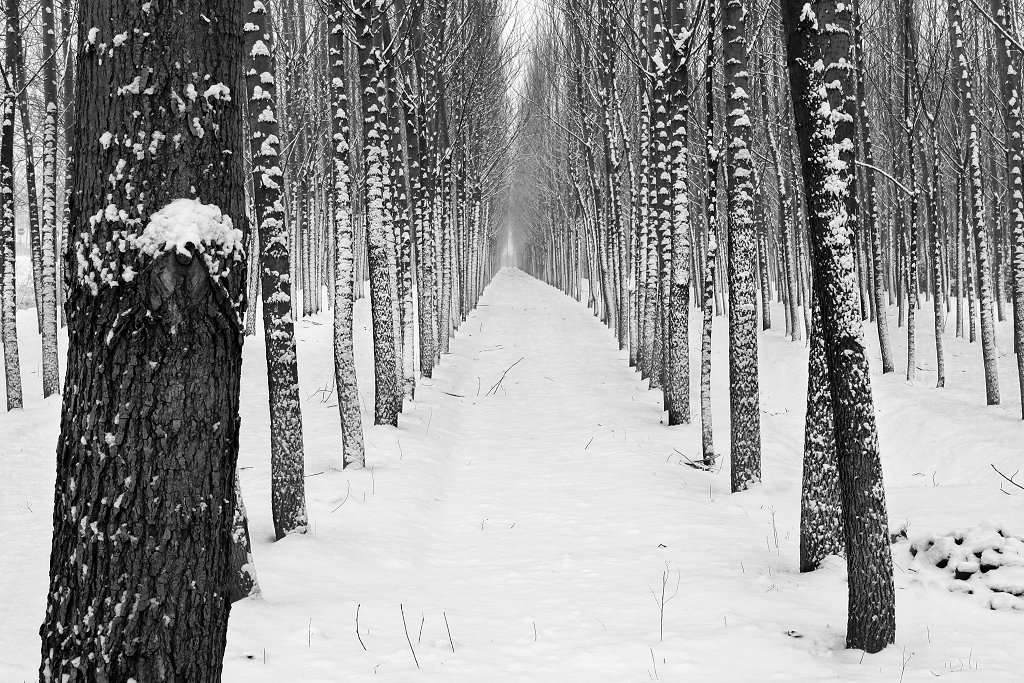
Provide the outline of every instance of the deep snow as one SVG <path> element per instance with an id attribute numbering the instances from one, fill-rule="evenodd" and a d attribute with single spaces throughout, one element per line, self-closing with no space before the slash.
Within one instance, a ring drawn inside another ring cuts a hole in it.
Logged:
<path id="1" fill-rule="evenodd" d="M 781 308 L 774 306 L 775 329 L 760 336 L 764 485 L 739 495 L 728 494 L 728 466 L 709 474 L 683 464 L 700 454 L 699 411 L 694 380 L 694 424 L 670 428 L 660 422 L 661 393 L 648 391 L 608 331 L 583 305 L 518 271 L 506 269 L 489 286 L 478 310 L 464 323 L 432 380 L 423 378 L 397 429 L 371 426 L 372 391 L 367 299 L 356 304 L 357 364 L 362 381 L 368 469 L 341 472 L 340 431 L 333 378 L 330 314 L 297 322 L 304 420 L 310 533 L 274 543 L 269 511 L 269 422 L 262 338 L 247 338 L 243 374 L 241 477 L 263 599 L 236 603 L 231 618 L 224 672 L 226 681 L 458 680 L 463 681 L 596 681 L 927 680 L 953 674 L 981 681 L 1020 680 L 1024 675 L 1019 659 L 1024 612 L 991 611 L 969 596 L 950 591 L 940 573 L 915 571 L 906 540 L 895 546 L 898 643 L 877 656 L 844 650 L 846 589 L 842 562 L 804 576 L 797 572 L 799 494 L 807 349 L 782 337 Z M 918 320 L 918 382 L 905 382 L 905 330 L 893 328 L 898 374 L 873 376 L 892 530 L 908 525 L 910 540 L 990 521 L 1020 535 L 1024 497 L 1003 495 L 991 463 L 1010 473 L 1021 466 L 1022 425 L 1007 325 L 999 327 L 1004 406 L 985 408 L 980 347 L 947 335 L 947 388 L 934 390 L 930 306 L 924 306 Z M 38 343 L 30 310 L 20 320 L 27 409 L 0 417 L 0 682 L 35 679 L 46 586 L 59 399 L 39 399 Z M 728 449 L 726 321 L 715 320 L 715 437 L 720 453 Z M 872 325 L 866 330 L 874 366 L 880 366 Z M 667 586 L 662 639 L 659 614 L 663 578 Z M 695 313 L 692 354 L 700 352 Z"/>

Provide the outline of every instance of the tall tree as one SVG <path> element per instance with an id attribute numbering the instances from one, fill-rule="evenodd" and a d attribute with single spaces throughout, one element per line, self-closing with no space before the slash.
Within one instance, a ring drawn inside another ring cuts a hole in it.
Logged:
<path id="1" fill-rule="evenodd" d="M 259 248 L 258 261 L 268 383 L 271 440 L 272 514 L 276 537 L 280 539 L 291 533 L 305 533 L 308 524 L 305 499 L 303 436 L 298 376 L 298 366 L 291 298 L 290 258 L 283 200 L 284 172 L 281 166 L 281 131 L 277 115 L 276 60 L 269 10 L 262 0 L 244 0 L 251 3 L 245 18 L 245 39 L 247 111 L 252 161 L 253 213 Z"/>
<path id="2" fill-rule="evenodd" d="M 962 6 L 959 0 L 949 0 L 948 21 L 955 70 L 958 74 L 962 103 L 963 125 L 966 135 L 966 152 L 965 157 L 967 194 L 965 200 L 970 208 L 965 212 L 976 255 L 982 346 L 987 402 L 990 406 L 1000 402 L 994 320 L 991 265 L 989 239 L 986 233 L 986 203 L 983 188 L 981 133 L 976 105 L 973 79 L 970 72 L 971 65 L 968 59 L 965 42 L 967 38 L 963 28 Z"/>
<path id="3" fill-rule="evenodd" d="M 353 232 L 352 209 L 349 189 L 352 183 L 350 175 L 350 127 L 348 109 L 348 85 L 345 42 L 346 10 L 341 0 L 336 0 L 329 12 L 328 31 L 332 103 L 332 159 L 334 167 L 334 192 L 333 223 L 335 247 L 334 363 L 343 441 L 343 463 L 345 467 L 363 467 L 365 458 L 359 396 L 355 369 L 353 331 Z"/>
<path id="4" fill-rule="evenodd" d="M 71 681 L 219 681 L 226 638 L 239 419 L 239 398 L 247 225 L 244 202 L 242 111 L 242 6 L 238 0 L 182 0 L 172 5 L 84 1 L 80 12 L 73 173 L 69 217 L 68 371 L 58 445 L 50 577 L 42 636 L 40 679 Z"/>
<path id="5" fill-rule="evenodd" d="M 814 286 L 821 317 L 821 331 L 831 404 L 849 582 L 847 646 L 876 653 L 895 640 L 894 589 L 886 507 L 871 386 L 859 307 L 851 215 L 855 209 L 851 191 L 854 169 L 854 118 L 848 94 L 854 91 L 855 77 L 851 69 L 852 6 L 835 0 L 787 0 L 783 9 L 788 38 L 787 55 L 806 194 Z"/>
<path id="6" fill-rule="evenodd" d="M 387 166 L 388 162 L 388 148 L 386 138 L 388 134 L 386 86 L 383 73 L 384 48 L 382 25 L 388 20 L 380 3 L 375 0 L 361 0 L 355 9 L 354 31 L 358 47 L 359 74 L 363 125 L 363 162 L 366 174 L 364 187 L 367 227 L 368 263 L 369 268 L 375 380 L 375 423 L 398 425 L 398 406 L 401 402 L 396 351 L 391 266 L 394 258 L 388 242 L 392 229 L 386 203 L 389 194 Z M 446 325 L 441 336 L 446 340 L 448 333 Z"/>
<path id="7" fill-rule="evenodd" d="M 729 305 L 728 309 L 730 336 L 731 487 L 733 492 L 742 491 L 761 480 L 761 459 L 756 290 L 757 238 L 754 216 L 753 160 L 751 138 L 751 80 L 749 75 L 747 32 L 748 0 L 722 0 L 722 38 L 725 69 L 725 92 L 727 116 L 725 124 L 727 200 Z"/>

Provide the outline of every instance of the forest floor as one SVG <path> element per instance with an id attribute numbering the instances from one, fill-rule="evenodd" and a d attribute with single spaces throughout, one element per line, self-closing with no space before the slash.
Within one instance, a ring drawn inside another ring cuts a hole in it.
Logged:
<path id="1" fill-rule="evenodd" d="M 806 346 L 786 340 L 778 305 L 774 329 L 759 337 L 764 485 L 730 495 L 727 457 L 716 472 L 702 472 L 685 465 L 700 456 L 699 406 L 694 376 L 694 424 L 669 428 L 662 422 L 660 393 L 648 390 L 608 331 L 585 306 L 516 270 L 505 269 L 487 289 L 479 308 L 464 322 L 432 379 L 422 380 L 397 429 L 371 426 L 372 382 L 367 300 L 356 304 L 357 360 L 367 425 L 367 470 L 341 472 L 340 428 L 333 378 L 330 313 L 297 322 L 311 532 L 275 543 L 269 512 L 268 417 L 264 349 L 260 336 L 246 340 L 243 374 L 241 476 L 262 597 L 234 605 L 223 672 L 226 681 L 599 681 L 928 680 L 947 676 L 982 681 L 1020 680 L 1024 612 L 991 610 L 979 596 L 951 592 L 944 574 L 919 570 L 904 540 L 894 546 L 898 630 L 896 645 L 874 656 L 844 649 L 846 601 L 845 565 L 837 560 L 811 575 L 797 572 Z M 892 531 L 905 527 L 910 539 L 975 527 L 986 520 L 1024 534 L 1024 496 L 1004 495 L 992 464 L 1009 473 L 1021 467 L 1023 431 L 1008 324 L 999 327 L 1004 405 L 985 407 L 980 346 L 946 335 L 947 388 L 936 390 L 929 305 L 918 315 L 918 378 L 912 385 L 905 380 L 905 333 L 890 315 L 899 371 L 881 377 L 874 326 L 867 326 Z M 38 399 L 38 344 L 30 310 L 21 321 L 27 408 L 0 418 L 0 681 L 35 680 L 46 586 L 59 399 Z M 715 442 L 723 453 L 728 447 L 727 329 L 722 318 L 715 320 Z M 696 314 L 691 322 L 695 376 L 699 351 Z"/>

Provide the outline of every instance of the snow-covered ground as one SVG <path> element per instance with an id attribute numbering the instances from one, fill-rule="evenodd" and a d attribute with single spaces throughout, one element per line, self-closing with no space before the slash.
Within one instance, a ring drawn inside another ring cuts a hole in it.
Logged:
<path id="1" fill-rule="evenodd" d="M 812 574 L 797 573 L 798 520 L 807 348 L 784 339 L 779 306 L 774 330 L 760 336 L 764 485 L 746 493 L 729 495 L 728 466 L 709 474 L 684 465 L 701 452 L 697 402 L 693 425 L 670 428 L 660 422 L 660 394 L 647 390 L 607 331 L 583 305 L 516 270 L 503 270 L 460 330 L 432 380 L 422 380 L 397 429 L 371 426 L 372 390 L 367 301 L 356 304 L 357 356 L 367 430 L 367 471 L 341 471 L 340 432 L 333 378 L 330 314 L 297 323 L 311 532 L 275 543 L 269 512 L 268 411 L 262 339 L 247 339 L 243 372 L 241 477 L 263 599 L 237 603 L 232 612 L 224 670 L 226 681 L 599 681 L 928 680 L 949 675 L 981 681 L 1024 680 L 1019 654 L 1024 612 L 988 609 L 978 597 L 948 590 L 952 579 L 912 555 L 907 540 L 895 545 L 898 632 L 896 645 L 875 656 L 845 649 L 846 572 L 840 561 Z M 947 388 L 936 390 L 929 306 L 919 313 L 917 383 L 905 381 L 905 355 L 898 356 L 897 375 L 873 376 L 892 528 L 907 526 L 910 540 L 972 528 L 986 520 L 1010 533 L 1024 534 L 1024 497 L 1004 495 L 991 463 L 1010 474 L 1023 464 L 1020 411 L 1008 325 L 1000 326 L 1003 406 L 985 407 L 980 346 L 947 336 Z M 0 682 L 35 679 L 46 586 L 59 399 L 39 399 L 38 345 L 29 310 L 21 318 L 27 409 L 0 418 Z M 715 320 L 715 434 L 720 451 L 728 447 L 728 381 L 725 320 Z M 873 327 L 866 328 L 874 366 L 880 367 Z M 898 353 L 906 344 L 891 317 Z"/>

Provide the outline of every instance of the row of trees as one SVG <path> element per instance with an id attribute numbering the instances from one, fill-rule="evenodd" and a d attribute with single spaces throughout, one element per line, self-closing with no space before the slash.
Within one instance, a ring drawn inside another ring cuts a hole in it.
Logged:
<path id="1" fill-rule="evenodd" d="M 455 329 L 475 304 L 498 263 L 499 238 L 507 213 L 513 119 L 503 8 L 498 0 L 344 0 L 320 5 L 297 0 L 177 0 L 171 4 L 87 1 L 57 9 L 50 0 L 28 15 L 12 0 L 6 3 L 0 163 L 3 332 L 9 409 L 22 405 L 16 331 L 15 234 L 21 224 L 28 228 L 43 354 L 44 395 L 57 391 L 58 293 L 69 342 L 55 494 L 54 529 L 40 677 L 49 680 L 218 680 L 230 602 L 256 590 L 244 510 L 237 485 L 239 379 L 243 338 L 262 313 L 270 395 L 273 521 L 278 538 L 305 531 L 304 462 L 294 317 L 333 308 L 335 369 L 344 467 L 364 466 L 363 427 L 353 353 L 353 304 L 368 282 L 374 350 L 374 422 L 394 426 L 419 377 L 430 377 Z"/>
<path id="2" fill-rule="evenodd" d="M 523 88 L 523 121 L 514 180 L 517 252 L 525 269 L 575 297 L 584 297 L 615 332 L 632 365 L 663 394 L 669 425 L 690 422 L 689 308 L 702 312 L 701 406 L 704 464 L 714 465 L 710 396 L 711 324 L 715 312 L 729 315 L 731 489 L 742 491 L 760 480 L 760 413 L 758 401 L 757 327 L 771 328 L 771 301 L 781 301 L 787 336 L 810 341 L 801 567 L 810 570 L 828 553 L 844 550 L 850 566 L 849 645 L 875 651 L 892 641 L 894 629 L 891 555 L 862 323 L 875 320 L 884 373 L 896 370 L 887 315 L 892 305 L 908 337 L 907 378 L 917 376 L 916 311 L 928 300 L 934 314 L 936 385 L 945 385 L 943 346 L 947 317 L 956 316 L 956 335 L 980 338 L 988 404 L 999 403 L 995 321 L 1012 316 L 1018 369 L 1024 369 L 1021 327 L 1024 299 L 1024 198 L 1021 185 L 1020 60 L 1017 10 L 1001 0 L 988 4 L 919 0 L 879 3 L 647 0 L 559 0 L 545 19 Z"/>

